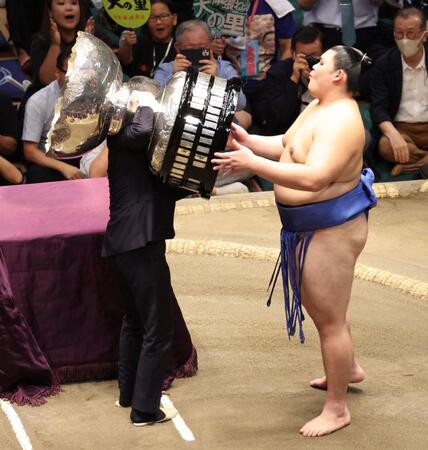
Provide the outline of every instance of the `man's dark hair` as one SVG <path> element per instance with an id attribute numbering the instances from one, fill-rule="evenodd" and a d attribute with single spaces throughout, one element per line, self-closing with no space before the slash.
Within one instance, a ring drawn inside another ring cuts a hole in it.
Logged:
<path id="1" fill-rule="evenodd" d="M 59 54 L 56 61 L 56 68 L 61 71 L 64 72 L 64 67 L 65 63 L 69 58 L 71 54 L 71 49 L 69 48 L 65 48 L 67 49 L 62 50 Z"/>
<path id="2" fill-rule="evenodd" d="M 340 45 L 330 48 L 335 53 L 334 60 L 336 70 L 343 70 L 347 76 L 347 84 L 346 86 L 349 93 L 356 94 L 358 91 L 358 84 L 361 71 L 361 65 L 366 62 L 370 64 L 370 59 L 359 50 L 351 47 Z"/>
<path id="3" fill-rule="evenodd" d="M 159 84 L 156 80 L 143 76 L 134 76 L 125 83 L 127 87 L 128 87 L 130 91 L 137 90 L 143 92 L 151 92 L 155 97 L 159 95 L 161 89 Z"/>
<path id="4" fill-rule="evenodd" d="M 291 45 L 293 50 L 295 50 L 296 44 L 299 42 L 305 44 L 314 43 L 317 39 L 322 43 L 322 34 L 320 30 L 314 27 L 310 26 L 304 26 L 297 31 L 294 35 L 292 39 Z"/>
<path id="5" fill-rule="evenodd" d="M 395 16 L 394 19 L 394 25 L 397 18 L 408 19 L 412 17 L 416 17 L 419 18 L 421 26 L 421 30 L 426 28 L 426 24 L 427 18 L 424 12 L 421 10 L 417 8 L 413 7 L 408 7 L 410 8 L 405 8 L 398 11 Z"/>

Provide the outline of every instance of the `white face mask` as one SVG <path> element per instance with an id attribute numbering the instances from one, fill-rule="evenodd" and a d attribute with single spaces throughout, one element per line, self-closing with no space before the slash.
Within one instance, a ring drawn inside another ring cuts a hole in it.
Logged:
<path id="1" fill-rule="evenodd" d="M 420 38 L 416 39 L 405 39 L 395 40 L 397 47 L 404 57 L 410 57 L 416 54 L 421 47 L 421 42 L 426 32 L 424 32 Z"/>

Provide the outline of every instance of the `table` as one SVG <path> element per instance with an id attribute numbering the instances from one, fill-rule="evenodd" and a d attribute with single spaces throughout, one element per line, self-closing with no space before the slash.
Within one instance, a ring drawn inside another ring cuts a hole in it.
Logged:
<path id="1" fill-rule="evenodd" d="M 60 383 L 109 378 L 116 376 L 119 335 L 121 323 L 120 293 L 112 261 L 100 257 L 103 236 L 108 218 L 108 184 L 105 178 L 0 187 L 0 396 L 20 404 L 40 405 L 46 401 L 44 397 L 60 392 Z M 197 356 L 178 306 L 175 316 L 176 328 L 173 361 L 168 377 L 191 376 L 197 371 Z"/>

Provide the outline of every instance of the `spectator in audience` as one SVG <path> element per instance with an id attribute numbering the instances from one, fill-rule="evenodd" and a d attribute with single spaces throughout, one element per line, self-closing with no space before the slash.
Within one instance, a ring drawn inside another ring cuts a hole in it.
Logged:
<path id="1" fill-rule="evenodd" d="M 93 32 L 94 28 L 94 22 L 92 18 L 88 18 L 88 5 L 86 0 L 46 0 L 41 30 L 39 34 L 34 37 L 31 48 L 31 57 L 33 72 L 33 82 L 27 91 L 21 106 L 22 111 L 28 98 L 33 94 L 43 87 L 56 80 L 56 61 L 59 55 L 62 50 L 70 49 L 74 44 L 77 37 L 77 32 L 84 30 L 88 32 Z"/>
<path id="2" fill-rule="evenodd" d="M 263 89 L 259 98 L 260 110 L 262 114 L 262 134 L 267 135 L 284 134 L 302 111 L 313 99 L 307 89 L 311 64 L 318 62 L 323 50 L 321 32 L 316 28 L 308 26 L 301 29 L 293 36 L 292 43 L 293 57 L 288 59 L 275 62 L 267 73 Z"/>
<path id="3" fill-rule="evenodd" d="M 0 185 L 9 184 L 20 184 L 23 180 L 22 173 L 10 162 L 17 159 L 17 149 L 19 138 L 19 130 L 17 112 L 10 99 L 2 93 L 0 93 Z"/>
<path id="4" fill-rule="evenodd" d="M 54 116 L 55 103 L 59 96 L 61 88 L 64 82 L 68 64 L 69 51 L 65 51 L 60 53 L 57 59 L 57 80 L 52 82 L 47 86 L 39 91 L 30 98 L 26 107 L 23 132 L 22 138 L 24 150 L 24 155 L 29 164 L 27 172 L 27 179 L 28 183 L 51 181 L 56 181 L 81 178 L 79 170 L 79 159 L 71 159 L 66 162 L 49 157 L 45 153 L 47 141 L 47 136 L 50 129 L 52 120 Z"/>
<path id="5" fill-rule="evenodd" d="M 23 70 L 27 72 L 31 70 L 30 50 L 33 34 L 38 32 L 41 24 L 43 8 L 45 0 L 6 0 L 7 19 L 10 33 L 10 38 L 16 49 L 20 65 Z"/>
<path id="6" fill-rule="evenodd" d="M 212 40 L 209 28 L 205 22 L 198 20 L 191 20 L 182 23 L 177 27 L 175 47 L 177 53 L 174 60 L 170 62 L 161 64 L 154 73 L 154 79 L 158 81 L 162 86 L 170 79 L 174 73 L 187 70 L 192 64 L 181 51 L 187 49 L 195 49 L 202 48 L 211 49 Z M 204 73 L 214 76 L 218 76 L 225 79 L 229 79 L 238 76 L 237 72 L 232 66 L 230 62 L 214 58 L 212 50 L 209 51 L 211 55 L 209 59 L 199 60 L 200 65 L 198 70 Z M 239 98 L 238 109 L 244 109 L 246 102 L 245 97 L 241 91 Z"/>
<path id="7" fill-rule="evenodd" d="M 135 32 L 127 30 L 123 31 L 117 55 L 127 75 L 131 77 L 136 75 L 153 76 L 154 72 L 161 63 L 173 61 L 176 55 L 176 50 L 174 44 L 174 30 L 177 23 L 177 16 L 172 4 L 169 0 L 152 0 L 150 17 L 147 24 L 140 37 L 138 38 Z"/>
<path id="8" fill-rule="evenodd" d="M 379 127 L 381 134 L 378 147 L 380 155 L 386 160 L 395 164 L 391 172 L 392 176 L 405 172 L 416 172 L 423 165 L 428 163 L 428 54 L 426 22 L 426 18 L 422 11 L 415 8 L 409 8 L 398 11 L 394 21 L 394 34 L 397 47 L 390 50 L 380 59 L 375 64 L 373 70 L 373 78 L 371 112 L 374 124 Z"/>
<path id="9" fill-rule="evenodd" d="M 154 79 L 158 81 L 162 86 L 178 71 L 187 70 L 192 64 L 180 51 L 186 49 L 207 48 L 212 49 L 212 39 L 210 31 L 206 23 L 199 20 L 190 20 L 179 25 L 176 31 L 176 38 L 175 49 L 177 53 L 174 60 L 168 63 L 162 63 L 154 73 Z M 236 71 L 229 62 L 221 59 L 215 59 L 212 50 L 210 60 L 200 60 L 201 65 L 198 70 L 210 75 L 228 79 L 239 76 Z M 246 100 L 245 95 L 241 92 L 239 96 L 238 107 L 238 111 L 236 117 L 243 127 L 248 127 L 252 124 L 251 114 L 248 108 L 246 108 Z"/>
<path id="10" fill-rule="evenodd" d="M 101 39 L 114 49 L 118 49 L 123 32 L 132 30 L 127 30 L 123 27 L 115 22 L 113 20 L 106 11 L 102 4 L 102 0 L 92 0 L 94 7 L 90 9 L 95 21 L 95 35 Z M 154 4 L 162 3 L 166 4 L 172 14 L 174 10 L 177 23 L 194 18 L 193 9 L 193 0 L 168 0 L 164 1 L 160 0 L 151 0 L 151 9 Z M 134 34 L 128 35 L 128 42 L 130 36 L 134 36 L 134 44 L 141 41 L 144 45 L 146 40 L 151 38 L 146 22 L 144 26 L 133 30 Z M 159 16 L 159 14 L 151 12 L 151 16 Z M 146 49 L 143 47 L 142 51 L 146 57 Z M 151 47 L 150 45 L 150 59 L 152 58 Z M 165 19 L 159 21 L 163 23 Z M 156 22 L 152 20 L 153 25 Z M 139 75 L 143 74 L 138 72 Z"/>
<path id="11" fill-rule="evenodd" d="M 296 30 L 293 14 L 294 9 L 288 1 L 278 2 L 268 2 L 264 0 L 251 0 L 248 14 L 245 38 L 230 38 L 226 40 L 227 44 L 224 53 L 226 59 L 230 60 L 240 75 L 246 76 L 247 72 L 241 59 L 241 51 L 246 48 L 244 43 L 256 40 L 258 44 L 259 73 L 246 79 L 243 89 L 247 99 L 251 106 L 254 122 L 260 126 L 262 119 L 259 109 L 259 96 L 268 70 L 279 54 L 279 59 L 286 59 L 291 57 L 291 39 Z"/>
<path id="12" fill-rule="evenodd" d="M 343 37 L 341 9 L 340 3 L 347 3 L 336 0 L 298 0 L 300 7 L 305 11 L 304 14 L 303 24 L 317 27 L 322 31 L 324 39 L 324 48 L 330 48 L 334 46 L 343 44 L 353 46 L 368 54 L 372 58 L 376 56 L 380 50 L 376 48 L 378 40 L 378 31 L 377 27 L 379 6 L 384 0 L 365 0 L 353 1 L 351 4 L 353 11 L 355 31 L 355 42 L 344 42 Z"/>

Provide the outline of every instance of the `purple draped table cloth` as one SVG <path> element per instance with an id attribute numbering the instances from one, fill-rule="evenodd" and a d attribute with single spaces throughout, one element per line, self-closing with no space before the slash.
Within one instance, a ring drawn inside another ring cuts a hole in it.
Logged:
<path id="1" fill-rule="evenodd" d="M 5 187 L 0 188 L 0 397 L 22 404 L 38 405 L 45 402 L 45 397 L 59 392 L 59 383 L 112 378 L 116 376 L 119 338 L 122 314 L 120 306 L 120 290 L 111 260 L 100 258 L 103 235 L 108 219 L 108 186 L 106 178 Z M 174 378 L 195 375 L 197 368 L 197 355 L 179 307 L 175 305 L 175 329 L 172 360 L 164 387 L 168 387 Z"/>

